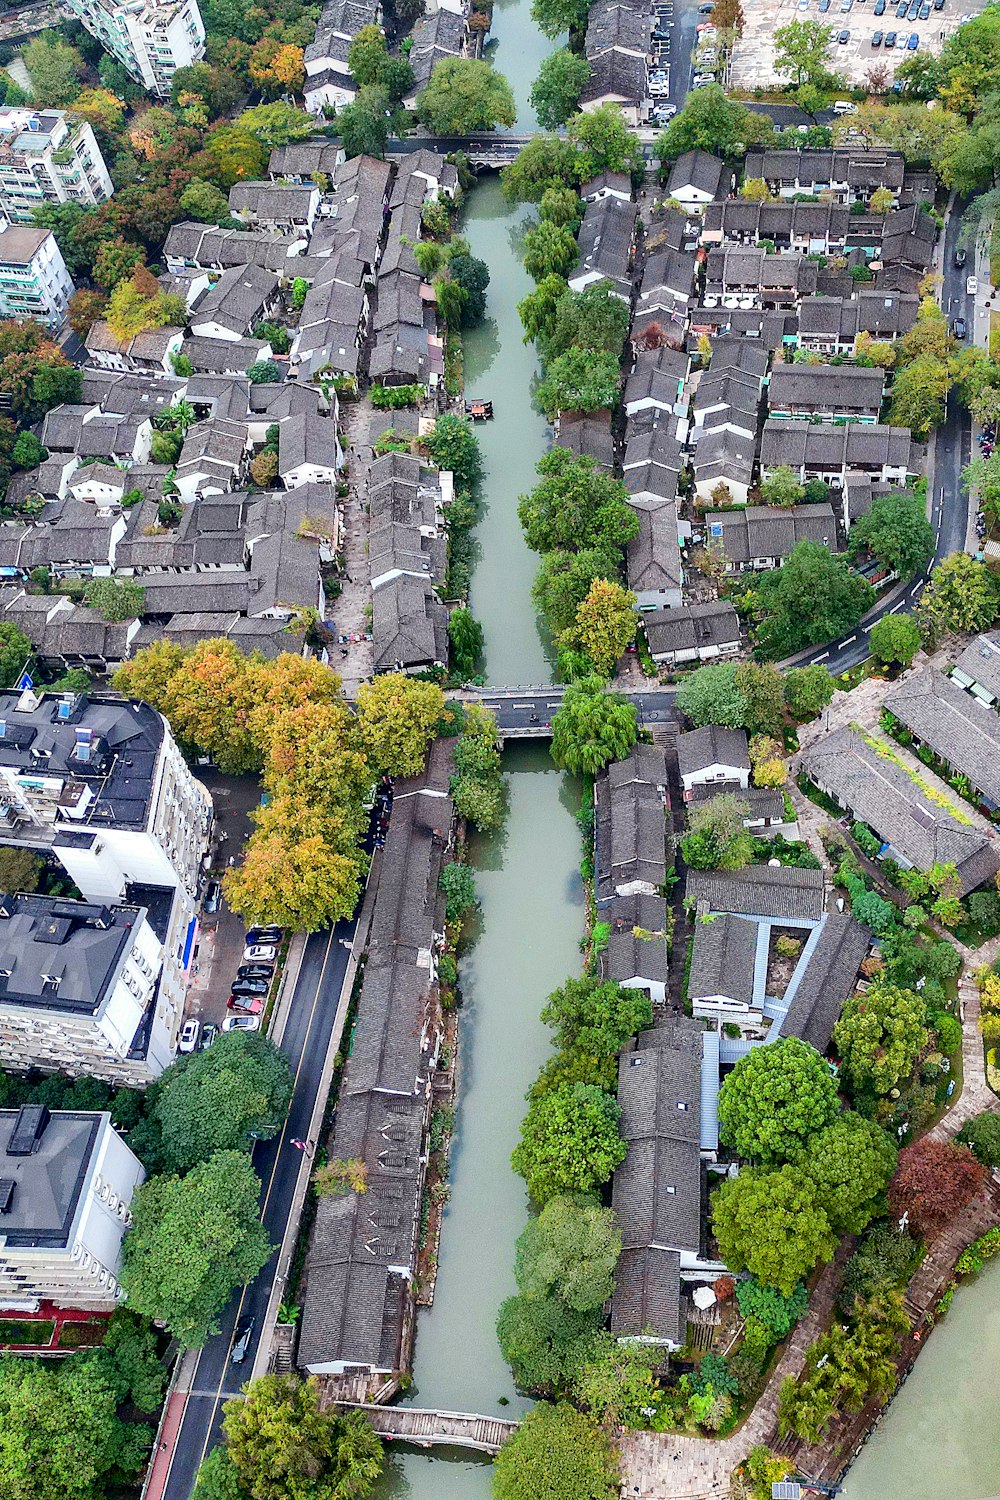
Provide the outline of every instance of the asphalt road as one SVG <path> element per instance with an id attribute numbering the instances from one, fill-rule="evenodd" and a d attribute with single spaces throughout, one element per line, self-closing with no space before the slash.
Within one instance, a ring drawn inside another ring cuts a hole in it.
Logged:
<path id="1" fill-rule="evenodd" d="M 233 1297 L 220 1318 L 221 1330 L 202 1349 L 174 1448 L 174 1455 L 164 1493 L 165 1500 L 189 1500 L 203 1455 L 220 1438 L 222 1405 L 250 1376 L 275 1274 L 280 1242 L 290 1215 L 294 1186 L 301 1158 L 291 1141 L 307 1137 L 344 979 L 355 925 L 353 920 L 309 937 L 288 1015 L 282 1045 L 292 1069 L 294 1088 L 289 1112 L 279 1137 L 256 1145 L 252 1160 L 262 1179 L 262 1219 L 275 1249 L 258 1277 Z M 234 1366 L 229 1358 L 237 1325 L 251 1317 L 255 1320 L 254 1334 L 244 1362 Z"/>
<path id="2" fill-rule="evenodd" d="M 784 661 L 782 667 L 819 662 L 838 674 L 863 661 L 868 655 L 868 636 L 873 625 L 888 613 L 912 610 L 918 602 L 931 568 L 950 553 L 965 550 L 968 525 L 968 500 L 961 487 L 961 473 L 971 454 L 971 424 L 968 414 L 953 396 L 949 399 L 947 420 L 934 437 L 934 473 L 930 517 L 935 536 L 935 549 L 928 570 L 907 584 L 892 590 L 864 619 L 853 634 L 827 646 L 810 649 Z M 942 306 L 951 323 L 960 314 L 972 328 L 971 300 L 966 295 L 967 269 L 954 266 L 964 204 L 959 202 L 946 221 L 943 271 Z"/>

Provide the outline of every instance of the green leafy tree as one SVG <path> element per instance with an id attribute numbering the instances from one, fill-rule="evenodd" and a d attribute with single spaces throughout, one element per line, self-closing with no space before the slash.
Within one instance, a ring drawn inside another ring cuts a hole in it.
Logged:
<path id="1" fill-rule="evenodd" d="M 237 1470 L 225 1446 L 219 1445 L 210 1450 L 199 1468 L 193 1493 L 193 1500 L 249 1500 L 248 1492 L 242 1484 Z"/>
<path id="2" fill-rule="evenodd" d="M 483 657 L 484 639 L 482 627 L 467 607 L 456 607 L 449 615 L 448 632 L 451 649 L 451 664 L 453 675 L 462 681 L 468 681 L 476 672 Z"/>
<path id="3" fill-rule="evenodd" d="M 565 278 L 575 265 L 579 254 L 577 243 L 571 228 L 543 218 L 539 223 L 526 232 L 524 240 L 524 267 L 536 282 L 552 275 Z"/>
<path id="4" fill-rule="evenodd" d="M 505 1300 L 500 1308 L 497 1321 L 497 1339 L 504 1358 L 510 1365 L 517 1383 L 521 1389 L 547 1394 L 561 1388 L 568 1373 L 578 1365 L 589 1347 L 600 1322 L 598 1311 L 578 1312 L 556 1296 L 531 1297 L 518 1295 Z"/>
<path id="5" fill-rule="evenodd" d="M 781 676 L 771 664 L 746 661 L 737 666 L 733 679 L 734 686 L 743 699 L 743 725 L 751 735 L 773 736 L 780 735 L 784 719 L 784 696 Z"/>
<path id="6" fill-rule="evenodd" d="M 909 1280 L 919 1260 L 919 1243 L 905 1230 L 900 1230 L 897 1222 L 881 1222 L 872 1226 L 865 1234 L 858 1248 L 847 1262 L 838 1299 L 838 1308 L 845 1316 L 854 1317 L 859 1306 L 885 1293 L 896 1290 Z"/>
<path id="7" fill-rule="evenodd" d="M 630 174 L 643 171 L 643 158 L 640 144 L 629 128 L 619 107 L 614 104 L 605 104 L 591 111 L 578 114 L 569 123 L 568 134 L 577 147 L 580 181 L 585 182 L 602 172 Z"/>
<path id="8" fill-rule="evenodd" d="M 720 1138 L 737 1150 L 741 1157 L 772 1163 L 801 1159 L 812 1137 L 833 1123 L 839 1111 L 836 1084 L 827 1064 L 815 1049 L 797 1038 L 788 1036 L 766 1047 L 756 1048 L 739 1060 L 724 1082 L 719 1097 Z"/>
<path id="9" fill-rule="evenodd" d="M 381 674 L 372 681 L 360 684 L 357 694 L 357 727 L 360 740 L 367 754 L 380 773 L 396 777 L 415 775 L 422 769 L 429 744 L 435 733 L 444 705 L 444 696 L 437 684 L 420 682 L 403 674 Z"/>
<path id="10" fill-rule="evenodd" d="M 893 491 L 874 497 L 869 512 L 856 521 L 851 532 L 851 549 L 856 556 L 866 549 L 882 564 L 898 573 L 901 578 L 908 579 L 923 570 L 934 549 L 934 531 L 926 517 L 924 500 L 912 492 Z"/>
<path id="11" fill-rule="evenodd" d="M 602 470 L 589 455 L 577 455 L 567 448 L 554 447 L 536 465 L 540 481 L 529 494 L 519 499 L 518 512 L 528 545 L 532 550 L 544 553 L 557 549 L 568 551 L 617 548 L 638 534 L 638 521 L 627 501 L 627 491 L 623 483 Z"/>
<path id="12" fill-rule="evenodd" d="M 70 201 L 65 203 L 42 203 L 31 211 L 31 222 L 38 227 L 48 228 L 52 231 L 71 276 L 75 281 L 91 269 L 92 259 L 76 242 L 74 232 L 87 213 L 80 204 Z"/>
<path id="13" fill-rule="evenodd" d="M 766 1328 L 773 1343 L 785 1338 L 808 1307 L 808 1293 L 804 1284 L 799 1282 L 787 1296 L 771 1286 L 765 1285 L 752 1276 L 738 1281 L 736 1288 L 736 1295 L 739 1308 L 744 1319 L 755 1318 Z"/>
<path id="14" fill-rule="evenodd" d="M 263 359 L 254 363 L 247 369 L 246 374 L 251 384 L 264 383 L 274 383 L 282 379 L 282 369 L 273 359 Z"/>
<path id="15" fill-rule="evenodd" d="M 917 615 L 923 637 L 932 646 L 945 636 L 954 633 L 975 633 L 988 628 L 996 618 L 1000 599 L 993 577 L 985 565 L 965 553 L 951 553 L 935 567 L 921 597 Z"/>
<path id="16" fill-rule="evenodd" d="M 118 622 L 138 618 L 142 614 L 145 603 L 145 589 L 139 584 L 129 579 L 115 577 L 91 579 L 87 584 L 84 594 L 84 603 L 95 609 L 107 621 Z"/>
<path id="17" fill-rule="evenodd" d="M 338 114 L 338 123 L 341 141 L 346 155 L 349 159 L 359 155 L 368 155 L 381 159 L 384 155 L 389 132 L 389 99 L 382 89 L 371 86 L 360 88 L 354 100 Z"/>
<path id="18" fill-rule="evenodd" d="M 516 117 L 514 99 L 507 79 L 481 59 L 453 57 L 439 60 L 435 63 L 427 86 L 418 97 L 416 109 L 419 120 L 434 134 L 449 136 L 467 135 L 514 124 Z"/>
<path id="19" fill-rule="evenodd" d="M 605 692 L 602 680 L 591 676 L 567 685 L 560 709 L 553 718 L 551 754 L 557 766 L 576 773 L 594 775 L 612 760 L 624 758 L 635 743 L 638 731 L 638 719 L 636 707 L 620 694 Z"/>
<path id="20" fill-rule="evenodd" d="M 787 1164 L 778 1169 L 744 1168 L 736 1178 L 725 1182 L 713 1197 L 713 1226 L 722 1259 L 732 1271 L 747 1269 L 760 1281 L 790 1296 L 801 1279 L 809 1274 L 818 1260 L 829 1260 L 834 1254 L 838 1238 L 817 1196 L 815 1187 L 804 1166 Z M 765 1053 L 769 1048 L 755 1049 Z"/>
<path id="21" fill-rule="evenodd" d="M 543 192 L 539 207 L 540 217 L 558 224 L 569 225 L 576 233 L 582 221 L 584 206 L 576 190 L 568 186 L 552 185 Z"/>
<path id="22" fill-rule="evenodd" d="M 482 473 L 482 460 L 478 441 L 469 420 L 446 412 L 437 418 L 433 428 L 425 440 L 432 461 L 438 469 L 450 470 L 454 475 L 457 484 L 467 486 L 473 485 Z"/>
<path id="23" fill-rule="evenodd" d="M 0 846 L 0 891 L 7 893 L 32 893 L 37 891 L 45 865 L 42 857 L 27 849 L 10 846 Z"/>
<path id="24" fill-rule="evenodd" d="M 458 921 L 476 905 L 477 900 L 474 873 L 468 865 L 452 861 L 443 867 L 438 882 L 446 897 L 446 919 L 450 922 Z"/>
<path id="25" fill-rule="evenodd" d="M 486 292 L 490 279 L 489 268 L 484 260 L 464 253 L 452 255 L 449 262 L 450 277 L 461 289 L 464 298 L 462 317 L 463 326 L 470 326 L 481 321 L 486 311 Z"/>
<path id="26" fill-rule="evenodd" d="M 833 1416 L 843 1409 L 859 1412 L 874 1395 L 885 1397 L 893 1390 L 898 1379 L 897 1360 L 900 1336 L 909 1330 L 909 1320 L 896 1297 L 887 1296 L 861 1310 L 853 1327 L 836 1323 L 808 1348 L 803 1372 L 794 1377 L 786 1377 L 779 1391 L 778 1430 L 782 1438 L 793 1432 L 807 1443 L 819 1443 Z"/>
<path id="27" fill-rule="evenodd" d="M 958 1140 L 970 1148 L 978 1161 L 991 1169 L 1000 1166 L 1000 1115 L 992 1112 L 983 1112 L 965 1123 L 959 1133 Z"/>
<path id="28" fill-rule="evenodd" d="M 627 1148 L 618 1131 L 619 1108 L 614 1098 L 600 1089 L 586 1084 L 559 1087 L 531 1104 L 521 1127 L 521 1139 L 511 1158 L 515 1171 L 525 1179 L 532 1199 L 542 1207 L 554 1195 L 577 1192 L 590 1193 L 602 1186 L 624 1159 Z"/>
<path id="29" fill-rule="evenodd" d="M 611 1438 L 596 1421 L 565 1404 L 554 1406 L 542 1403 L 528 1412 L 517 1431 L 501 1448 L 493 1467 L 493 1492 L 496 1500 L 617 1500 L 620 1485 L 617 1460 Z"/>
<path id="30" fill-rule="evenodd" d="M 502 169 L 501 181 L 505 196 L 512 202 L 540 202 L 544 192 L 553 186 L 573 186 L 581 181 L 578 153 L 572 142 L 558 135 L 541 133 L 535 136 L 519 151 L 516 160 Z"/>
<path id="31" fill-rule="evenodd" d="M 889 420 L 892 425 L 908 427 L 918 440 L 925 441 L 933 429 L 942 425 L 945 419 L 947 398 L 952 382 L 949 363 L 931 352 L 920 355 L 896 370 L 893 382 Z"/>
<path id="32" fill-rule="evenodd" d="M 781 657 L 810 645 L 834 639 L 854 627 L 874 601 L 874 590 L 866 581 L 851 571 L 844 559 L 835 555 L 822 543 L 806 540 L 795 545 L 782 567 L 763 576 L 755 590 L 755 603 L 761 617 L 757 629 L 758 643 L 770 656 Z"/>
<path id="33" fill-rule="evenodd" d="M 550 1199 L 537 1217 L 529 1219 L 516 1244 L 515 1275 L 520 1294 L 531 1299 L 555 1297 L 577 1312 L 586 1313 L 600 1308 L 614 1290 L 614 1272 L 622 1247 L 621 1235 L 613 1210 L 602 1207 L 596 1199 L 579 1196 L 561 1196 Z"/>
<path id="34" fill-rule="evenodd" d="M 380 74 L 388 58 L 388 53 L 384 35 L 377 25 L 371 24 L 359 28 L 348 50 L 348 69 L 360 87 L 379 83 Z"/>
<path id="35" fill-rule="evenodd" d="M 628 306 L 615 291 L 611 282 L 603 280 L 590 284 L 581 292 L 565 290 L 556 303 L 550 329 L 543 341 L 546 358 L 555 357 L 573 346 L 594 349 L 620 356 L 629 327 Z"/>
<path id="36" fill-rule="evenodd" d="M 786 466 L 777 466 L 761 482 L 761 497 L 764 504 L 777 507 L 791 507 L 800 503 L 804 495 L 804 487 L 793 470 Z"/>
<path id="37" fill-rule="evenodd" d="M 754 113 L 738 100 L 728 98 L 720 85 L 713 84 L 689 93 L 682 109 L 659 136 L 656 147 L 656 154 L 661 163 L 671 162 L 690 150 L 698 149 L 728 157 L 742 156 L 750 145 L 768 145 L 776 136 L 767 116 Z"/>
<path id="38" fill-rule="evenodd" d="M 554 39 L 567 31 L 581 31 L 586 27 L 587 11 L 586 0 L 532 0 L 532 16 L 542 32 L 547 36 Z"/>
<path id="39" fill-rule="evenodd" d="M 198 1348 L 217 1327 L 216 1318 L 235 1288 L 250 1281 L 265 1264 L 271 1248 L 259 1217 L 259 1180 L 247 1156 L 241 1152 L 223 1150 L 194 1168 L 186 1177 L 152 1176 L 136 1191 L 132 1203 L 133 1224 L 123 1243 L 121 1281 L 133 1309 L 162 1323 L 188 1348 Z"/>
<path id="40" fill-rule="evenodd" d="M 610 677 L 625 650 L 634 643 L 638 626 L 635 595 L 613 580 L 595 579 L 577 609 L 575 622 L 560 637 L 560 647 L 578 648 L 596 672 Z"/>
<path id="41" fill-rule="evenodd" d="M 917 1058 L 928 1044 L 927 1005 L 915 991 L 880 982 L 864 993 L 856 993 L 846 1001 L 833 1033 L 834 1042 L 841 1059 L 843 1078 L 854 1095 L 886 1095 L 911 1073 Z"/>
<path id="42" fill-rule="evenodd" d="M 33 99 L 37 104 L 49 107 L 63 107 L 73 103 L 80 91 L 80 82 L 85 69 L 84 59 L 76 48 L 61 38 L 58 32 L 46 31 L 32 39 L 21 51 L 21 58 L 31 81 Z"/>
<path id="43" fill-rule="evenodd" d="M 543 61 L 529 97 L 540 126 L 544 129 L 555 129 L 565 124 L 578 108 L 580 95 L 590 76 L 590 65 L 585 58 L 565 47 L 548 55 Z"/>
<path id="44" fill-rule="evenodd" d="M 199 179 L 192 179 L 184 189 L 180 196 L 178 207 L 184 218 L 217 225 L 227 225 L 230 220 L 228 199 L 215 184 Z"/>
<path id="45" fill-rule="evenodd" d="M 620 1341 L 609 1332 L 602 1330 L 594 1339 L 572 1380 L 572 1389 L 575 1400 L 607 1427 L 643 1428 L 647 1423 L 649 1410 L 657 1407 L 659 1397 L 656 1373 L 663 1360 L 662 1348 L 637 1341 Z"/>
<path id="46" fill-rule="evenodd" d="M 872 628 L 869 639 L 871 653 L 876 660 L 886 664 L 897 663 L 904 667 L 909 667 L 921 643 L 920 629 L 913 617 L 907 614 L 898 613 L 884 615 Z"/>
<path id="47" fill-rule="evenodd" d="M 734 728 L 745 728 L 752 734 L 780 734 L 784 713 L 782 680 L 775 668 L 768 664 L 746 663 L 721 663 L 700 668 L 685 678 L 678 689 L 676 705 L 698 728 L 713 723 Z"/>
<path id="48" fill-rule="evenodd" d="M 574 1047 L 585 1053 L 597 1056 L 617 1054 L 629 1038 L 650 1025 L 652 1021 L 651 1001 L 645 991 L 626 988 L 613 981 L 601 981 L 592 974 L 568 978 L 561 987 L 550 994 L 540 1016 L 544 1023 L 554 1028 L 560 1048 Z"/>
<path id="49" fill-rule="evenodd" d="M 548 551 L 544 554 L 532 588 L 532 598 L 548 629 L 555 635 L 575 624 L 579 606 L 587 596 L 595 579 L 616 577 L 620 567 L 619 556 L 611 545 L 586 548 L 575 553 L 562 548 Z"/>
<path id="50" fill-rule="evenodd" d="M 795 19 L 774 32 L 776 71 L 789 75 L 796 86 L 825 83 L 828 72 L 827 66 L 833 34 L 832 28 L 819 21 Z"/>
<path id="51" fill-rule="evenodd" d="M 291 1078 L 286 1057 L 265 1037 L 258 1033 L 235 1032 L 221 1035 L 211 1048 L 176 1059 L 156 1083 L 153 1113 L 161 1134 L 161 1161 L 163 1170 L 183 1174 L 219 1150 L 250 1150 L 255 1139 L 269 1139 L 279 1130 L 291 1099 Z"/>
<path id="52" fill-rule="evenodd" d="M 736 870 L 744 868 L 753 861 L 754 839 L 745 826 L 744 819 L 749 816 L 749 805 L 732 793 L 722 793 L 692 808 L 688 817 L 688 831 L 681 841 L 681 850 L 685 861 L 691 868 Z"/>
<path id="53" fill-rule="evenodd" d="M 244 1388 L 244 1397 L 227 1401 L 223 1417 L 228 1456 L 251 1500 L 361 1500 L 372 1491 L 384 1465 L 384 1447 L 361 1411 L 343 1414 L 321 1409 L 319 1387 L 315 1377 L 304 1381 L 293 1375 L 264 1375 Z"/>
<path id="54" fill-rule="evenodd" d="M 11 621 L 0 622 L 0 688 L 10 688 L 18 681 L 21 675 L 32 659 L 32 648 L 28 637 Z"/>
<path id="55" fill-rule="evenodd" d="M 878 1125 L 849 1110 L 811 1139 L 808 1148 L 808 1169 L 815 1185 L 818 1199 L 837 1234 L 860 1233 L 876 1214 L 884 1210 L 886 1189 L 895 1169 L 897 1153 L 895 1144 Z"/>
<path id="56" fill-rule="evenodd" d="M 553 273 L 541 279 L 533 291 L 518 303 L 518 313 L 524 329 L 524 342 L 535 341 L 543 345 L 554 325 L 559 303 L 568 291 L 567 283 L 563 277 Z"/>
<path id="57" fill-rule="evenodd" d="M 608 351 L 571 347 L 552 361 L 537 389 L 537 401 L 551 421 L 560 413 L 572 411 L 591 412 L 603 409 L 611 410 L 618 401 L 620 374 L 618 359 Z"/>

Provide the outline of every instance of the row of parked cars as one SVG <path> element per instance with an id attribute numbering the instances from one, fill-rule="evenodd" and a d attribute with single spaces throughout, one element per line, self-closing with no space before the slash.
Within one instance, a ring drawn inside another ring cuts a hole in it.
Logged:
<path id="1" fill-rule="evenodd" d="M 255 1031 L 260 1028 L 260 1019 L 272 981 L 283 930 L 275 926 L 262 926 L 249 929 L 246 934 L 242 960 L 230 988 L 227 1008 L 231 1013 L 222 1023 L 221 1029 L 225 1032 L 234 1030 Z M 220 1030 L 213 1022 L 204 1023 L 193 1017 L 184 1022 L 177 1047 L 182 1054 L 211 1046 Z"/>

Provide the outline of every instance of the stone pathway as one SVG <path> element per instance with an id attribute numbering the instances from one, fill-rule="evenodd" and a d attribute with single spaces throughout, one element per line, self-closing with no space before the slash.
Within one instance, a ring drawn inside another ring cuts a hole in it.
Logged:
<path id="1" fill-rule="evenodd" d="M 369 585 L 367 484 L 372 452 L 369 442 L 369 429 L 372 411 L 367 397 L 340 407 L 349 474 L 349 492 L 344 504 L 344 535 L 342 545 L 345 561 L 345 573 L 340 596 L 329 604 L 329 611 L 339 634 L 365 635 L 370 633 L 371 590 Z M 353 696 L 360 682 L 373 676 L 373 642 L 362 640 L 331 649 L 331 665 L 341 675 L 347 695 Z"/>

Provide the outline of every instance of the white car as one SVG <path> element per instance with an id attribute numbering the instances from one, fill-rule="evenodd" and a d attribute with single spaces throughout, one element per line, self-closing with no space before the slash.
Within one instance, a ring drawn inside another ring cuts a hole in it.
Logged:
<path id="1" fill-rule="evenodd" d="M 967 295 L 972 296 L 976 295 L 978 290 L 978 282 L 977 277 L 973 276 L 967 277 L 966 286 Z"/>
<path id="2" fill-rule="evenodd" d="M 241 963 L 245 964 L 259 962 L 274 962 L 277 957 L 277 947 L 269 944 L 254 944 L 248 946 L 244 949 Z"/>
<path id="3" fill-rule="evenodd" d="M 178 1043 L 178 1050 L 182 1053 L 193 1053 L 196 1049 L 201 1031 L 201 1024 L 199 1020 L 192 1018 L 185 1021 L 181 1031 Z"/>
<path id="4" fill-rule="evenodd" d="M 238 1014 L 229 1016 L 222 1023 L 222 1031 L 227 1033 L 234 1030 L 247 1031 L 257 1031 L 260 1027 L 260 1015 L 253 1015 Z"/>

